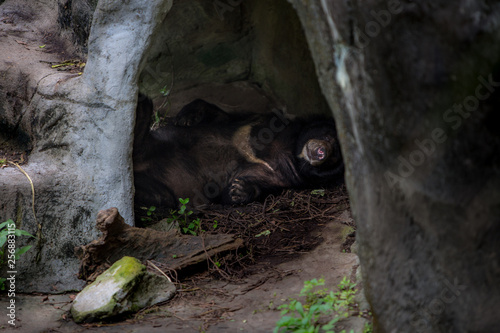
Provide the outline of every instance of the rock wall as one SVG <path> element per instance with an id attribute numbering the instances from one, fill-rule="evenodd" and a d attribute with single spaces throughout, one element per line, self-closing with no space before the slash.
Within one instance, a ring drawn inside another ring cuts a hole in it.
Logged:
<path id="1" fill-rule="evenodd" d="M 232 83 L 243 83 L 254 88 L 274 102 L 274 106 L 286 107 L 287 111 L 296 115 L 325 114 L 330 111 L 325 99 L 320 90 L 313 63 L 300 22 L 291 5 L 285 0 L 267 1 L 261 0 L 208 2 L 203 0 L 191 0 L 189 1 L 176 1 L 154 38 L 153 46 L 147 55 L 146 65 L 141 73 L 139 83 L 141 90 L 154 98 L 161 96 L 161 91 L 166 87 L 174 103 L 190 93 L 186 90 L 203 85 L 207 86 L 206 91 L 215 86 L 226 98 L 218 98 L 226 108 L 246 109 L 250 103 L 245 96 L 248 89 L 241 89 L 240 95 L 244 96 L 238 100 L 229 98 L 234 94 Z M 197 88 L 198 97 L 210 100 L 211 94 Z"/>
<path id="2" fill-rule="evenodd" d="M 24 133 L 31 148 L 28 164 L 22 167 L 33 179 L 35 190 L 35 203 L 36 221 L 31 211 L 31 191 L 27 179 L 15 168 L 3 168 L 0 173 L 0 186 L 2 193 L 0 204 L 0 219 L 4 221 L 9 218 L 16 220 L 18 227 L 38 236 L 36 240 L 18 240 L 17 247 L 26 242 L 35 246 L 17 262 L 17 291 L 33 291 L 54 292 L 81 288 L 82 281 L 77 280 L 78 262 L 73 249 L 96 238 L 95 217 L 100 209 L 116 206 L 129 224 L 133 224 L 133 184 L 131 168 L 131 154 L 137 91 L 138 74 L 145 55 L 151 44 L 151 38 L 171 6 L 172 1 L 130 1 L 126 3 L 116 0 L 100 1 L 94 14 L 89 43 L 89 54 L 84 74 L 59 72 L 51 68 L 50 64 L 62 61 L 67 53 L 60 51 L 60 44 L 66 50 L 71 43 L 58 40 L 57 1 L 38 3 L 17 0 L 4 2 L 0 8 L 2 17 L 7 17 L 2 26 L 0 63 L 5 79 L 0 90 L 0 117 L 4 128 L 12 129 L 11 140 L 16 140 L 16 133 Z"/>
<path id="3" fill-rule="evenodd" d="M 500 330 L 497 305 L 500 301 L 500 223 L 500 133 L 498 129 L 500 98 L 500 6 L 490 1 L 352 1 L 348 2 L 293 0 L 294 5 L 305 29 L 322 89 L 336 117 L 346 166 L 346 179 L 358 228 L 359 251 L 367 295 L 372 306 L 377 332 L 492 332 Z"/>

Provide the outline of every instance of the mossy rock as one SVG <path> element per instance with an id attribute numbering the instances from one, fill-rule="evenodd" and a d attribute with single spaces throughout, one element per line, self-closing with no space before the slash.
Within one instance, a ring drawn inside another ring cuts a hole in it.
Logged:
<path id="1" fill-rule="evenodd" d="M 129 293 L 139 279 L 144 275 L 146 268 L 139 260 L 131 257 L 124 257 L 114 263 L 111 267 L 98 277 L 94 282 L 83 289 L 76 297 L 72 305 L 71 312 L 75 322 L 91 321 L 108 317 L 113 316 L 121 312 L 120 303 Z"/>

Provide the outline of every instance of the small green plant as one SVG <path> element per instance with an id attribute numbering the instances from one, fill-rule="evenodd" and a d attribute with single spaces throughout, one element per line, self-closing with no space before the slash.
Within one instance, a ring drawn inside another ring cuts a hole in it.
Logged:
<path id="1" fill-rule="evenodd" d="M 139 207 L 146 212 L 146 216 L 141 217 L 141 221 L 144 222 L 149 222 L 153 221 L 154 213 L 156 209 L 156 207 L 154 206 L 150 206 L 149 208 L 145 207 Z"/>
<path id="2" fill-rule="evenodd" d="M 182 231 L 186 234 L 189 233 L 195 236 L 204 231 L 201 228 L 201 220 L 198 218 L 189 223 L 187 227 L 182 227 Z"/>
<path id="3" fill-rule="evenodd" d="M 339 292 L 330 291 L 326 288 L 321 288 L 325 283 L 324 279 L 315 279 L 304 282 L 304 286 L 298 297 L 305 298 L 305 302 L 303 303 L 296 299 L 290 299 L 290 303 L 281 305 L 277 308 L 281 310 L 282 317 L 276 324 L 274 333 L 283 332 L 291 332 L 314 333 L 322 332 L 333 333 L 335 324 L 340 320 L 349 316 L 349 310 L 354 306 L 355 284 L 345 277 L 338 285 Z"/>
<path id="4" fill-rule="evenodd" d="M 28 245 L 20 248 L 15 248 L 15 242 L 11 242 L 10 239 L 15 239 L 14 237 L 26 236 L 36 238 L 26 231 L 17 229 L 14 220 L 10 219 L 0 224 L 0 269 L 7 263 L 9 270 L 14 270 L 16 260 L 19 260 L 20 256 L 28 251 L 32 246 Z M 0 290 L 4 290 L 6 278 L 0 276 Z M 5 256 L 8 261 L 4 261 Z"/>
<path id="5" fill-rule="evenodd" d="M 263 231 L 260 233 L 254 236 L 257 238 L 263 236 L 267 236 L 271 234 L 271 231 L 270 230 L 267 230 Z"/>
<path id="6" fill-rule="evenodd" d="M 152 129 L 155 129 L 167 123 L 168 115 L 170 108 L 171 105 L 169 97 L 172 89 L 172 86 L 165 85 L 164 87 L 159 90 L 160 94 L 167 99 L 162 103 L 162 105 L 155 109 L 154 113 L 153 114 L 153 120 Z M 159 110 L 165 110 L 163 111 L 159 112 L 161 111 Z"/>
<path id="7" fill-rule="evenodd" d="M 181 205 L 179 209 L 171 211 L 171 217 L 167 218 L 167 222 L 170 223 L 177 221 L 179 224 L 180 231 L 185 234 L 190 234 L 196 236 L 203 231 L 201 227 L 201 221 L 199 218 L 189 221 L 189 216 L 193 215 L 193 211 L 187 209 L 187 205 L 189 202 L 189 198 L 184 198 L 186 199 L 178 198 Z"/>
<path id="8" fill-rule="evenodd" d="M 170 94 L 170 89 L 166 84 L 164 87 L 160 89 L 160 93 L 165 97 L 168 97 Z"/>
<path id="9" fill-rule="evenodd" d="M 370 323 L 365 323 L 363 330 L 363 332 L 361 333 L 373 333 L 373 325 L 370 321 Z"/>
<path id="10" fill-rule="evenodd" d="M 313 190 L 312 189 L 311 194 L 315 195 L 318 195 L 322 197 L 325 195 L 325 190 L 323 189 L 315 189 L 317 190 Z"/>
<path id="11" fill-rule="evenodd" d="M 213 227 L 214 231 L 216 228 L 217 230 L 218 224 L 217 220 L 214 220 Z"/>

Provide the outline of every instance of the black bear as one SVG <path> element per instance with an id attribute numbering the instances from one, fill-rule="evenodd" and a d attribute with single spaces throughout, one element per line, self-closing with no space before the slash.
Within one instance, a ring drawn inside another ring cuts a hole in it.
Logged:
<path id="1" fill-rule="evenodd" d="M 227 113 L 216 106 L 201 100 L 195 100 L 181 110 L 172 122 L 154 131 L 150 131 L 153 106 L 150 98 L 139 95 L 133 154 L 136 205 L 174 208 L 178 206 L 179 198 L 190 198 L 190 202 L 196 206 L 211 202 L 226 204 L 244 204 L 258 199 L 265 195 L 286 188 L 316 187 L 330 185 L 343 179 L 343 164 L 333 119 L 326 117 L 288 119 L 282 112 L 275 110 L 267 114 L 245 113 Z"/>

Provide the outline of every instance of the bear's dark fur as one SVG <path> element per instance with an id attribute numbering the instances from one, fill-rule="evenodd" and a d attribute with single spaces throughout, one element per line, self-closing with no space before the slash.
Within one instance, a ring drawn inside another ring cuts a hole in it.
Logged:
<path id="1" fill-rule="evenodd" d="M 149 131 L 153 106 L 151 100 L 141 95 L 138 102 L 133 158 L 134 162 L 135 192 L 136 205 L 174 208 L 178 206 L 178 198 L 190 198 L 190 202 L 195 206 L 210 202 L 226 204 L 244 204 L 285 188 L 296 188 L 326 186 L 343 179 L 343 164 L 333 119 L 325 117 L 317 117 L 310 119 L 287 119 L 283 113 L 276 110 L 267 114 L 243 113 L 226 113 L 214 105 L 201 100 L 196 100 L 185 106 L 170 124 L 153 131 Z"/>

